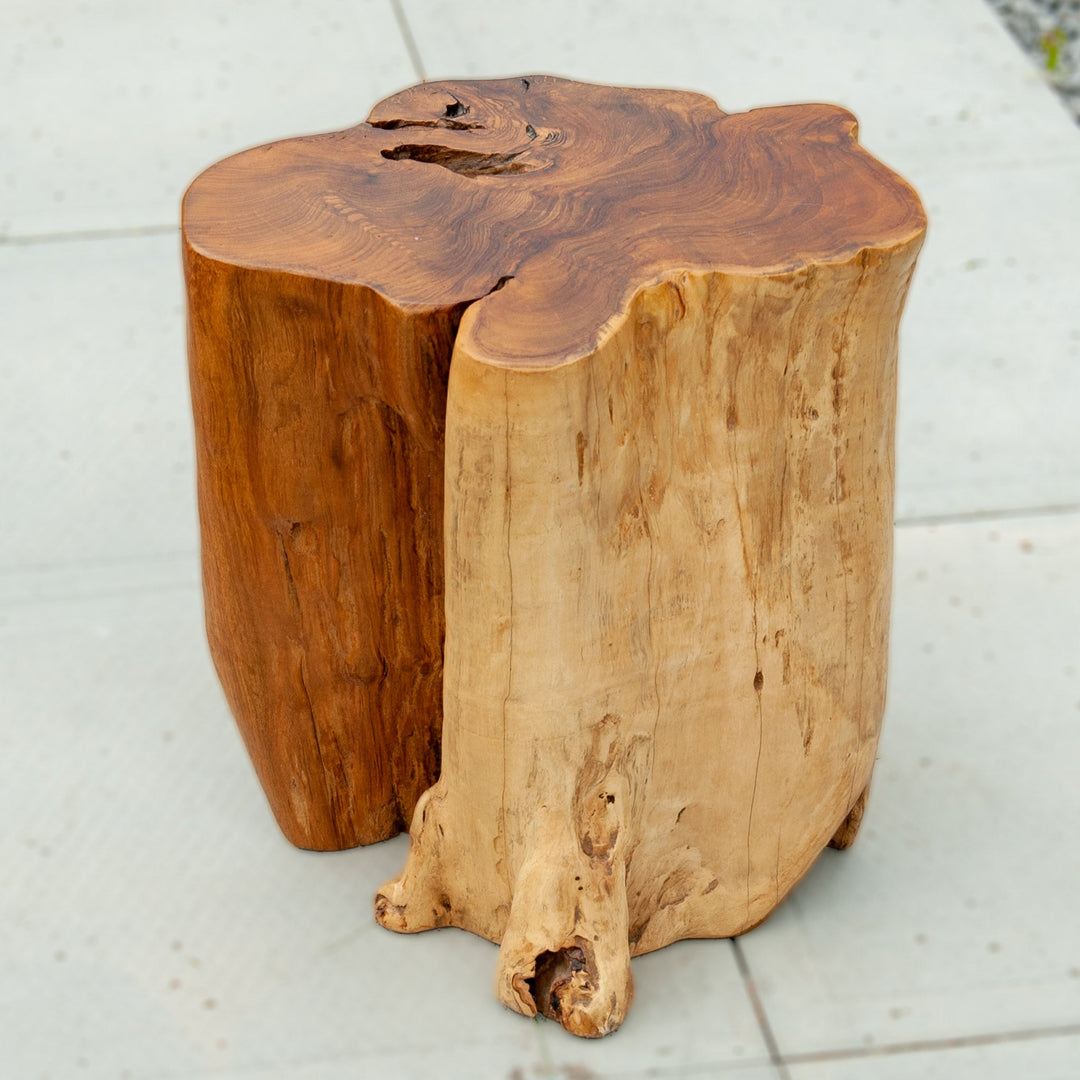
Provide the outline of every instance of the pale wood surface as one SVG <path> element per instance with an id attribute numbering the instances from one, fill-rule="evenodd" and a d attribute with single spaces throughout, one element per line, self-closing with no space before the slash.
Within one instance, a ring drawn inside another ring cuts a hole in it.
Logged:
<path id="1" fill-rule="evenodd" d="M 457 348 L 451 373 L 447 432 L 445 729 L 441 780 L 418 807 L 407 871 L 380 894 L 379 919 L 402 931 L 454 923 L 502 943 L 496 992 L 513 1009 L 549 1012 L 578 1034 L 600 1035 L 618 1026 L 630 1001 L 629 958 L 685 937 L 734 936 L 764 920 L 834 836 L 846 847 L 854 833 L 841 827 L 870 781 L 884 701 L 892 536 L 892 415 L 898 315 L 918 243 L 895 251 L 865 251 L 850 261 L 779 276 L 680 275 L 638 294 L 624 321 L 590 357 L 539 374 L 491 366 Z M 542 999 L 532 981 L 538 956 L 582 954 L 581 970 Z"/>

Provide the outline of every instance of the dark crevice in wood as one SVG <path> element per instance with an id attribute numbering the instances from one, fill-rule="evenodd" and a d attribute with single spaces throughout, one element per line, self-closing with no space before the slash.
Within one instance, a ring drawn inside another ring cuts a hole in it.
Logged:
<path id="1" fill-rule="evenodd" d="M 376 128 L 384 130 L 396 130 L 409 127 L 436 128 L 465 131 L 481 129 L 485 126 L 479 122 L 462 121 L 450 118 L 449 114 L 434 120 L 419 120 L 397 119 L 377 121 L 369 121 L 370 126 Z"/>
<path id="2" fill-rule="evenodd" d="M 460 175 L 472 178 L 480 176 L 530 171 L 534 167 L 516 160 L 521 152 L 506 154 L 495 153 L 483 154 L 437 145 L 406 144 L 381 151 L 382 156 L 390 160 L 410 160 L 438 165 Z"/>
<path id="3" fill-rule="evenodd" d="M 571 946 L 558 951 L 542 953 L 536 957 L 534 977 L 528 980 L 529 989 L 536 1007 L 541 1014 L 558 1022 L 563 1020 L 563 995 L 568 989 L 576 973 L 583 971 L 588 978 L 586 955 L 580 947 Z"/>

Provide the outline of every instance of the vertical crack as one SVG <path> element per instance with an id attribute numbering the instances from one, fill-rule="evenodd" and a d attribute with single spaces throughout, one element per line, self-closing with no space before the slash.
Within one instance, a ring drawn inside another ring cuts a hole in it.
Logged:
<path id="1" fill-rule="evenodd" d="M 318 724 L 315 717 L 313 704 L 307 683 L 304 652 L 301 648 L 298 669 L 299 681 L 312 729 L 314 743 L 324 790 L 329 821 L 335 833 L 338 833 L 337 821 L 333 812 L 334 799 L 322 749 Z M 301 639 L 304 639 L 302 611 L 294 576 L 292 572 L 284 537 L 279 533 L 278 541 L 288 593 L 300 628 Z"/>
<path id="2" fill-rule="evenodd" d="M 836 508 L 836 525 L 837 547 L 840 556 L 844 603 L 844 633 L 841 696 L 845 702 L 849 675 L 850 601 L 849 577 L 851 572 L 845 552 L 844 535 L 844 516 L 841 505 L 844 499 L 841 461 L 840 414 L 845 405 L 843 379 L 846 373 L 844 363 L 848 349 L 848 326 L 851 312 L 859 295 L 868 267 L 867 252 L 864 248 L 860 256 L 861 268 L 840 322 L 840 343 L 836 351 L 836 362 L 832 370 L 833 385 L 833 426 L 834 489 L 833 496 Z M 852 806 L 860 754 L 856 754 L 852 762 L 848 804 Z"/>
<path id="3" fill-rule="evenodd" d="M 505 438 L 505 485 L 506 547 L 509 615 L 506 690 L 502 705 L 502 795 L 500 801 L 500 834 L 503 839 L 504 848 L 501 854 L 508 891 L 512 893 L 509 862 L 505 848 L 507 832 L 506 817 L 507 764 L 508 760 L 507 743 L 507 707 L 512 691 L 513 663 L 514 603 L 513 568 L 511 541 L 511 522 L 512 502 L 509 385 L 509 372 L 504 372 Z"/>
<path id="4" fill-rule="evenodd" d="M 730 433 L 728 445 L 734 488 L 735 505 L 739 526 L 747 588 L 750 594 L 751 606 L 752 636 L 755 661 L 754 687 L 758 722 L 758 743 L 753 783 L 747 821 L 746 851 L 747 855 L 746 886 L 747 919 L 749 920 L 751 905 L 752 828 L 759 779 L 764 735 L 761 691 L 764 684 L 758 637 L 758 615 L 760 575 L 760 565 L 763 553 L 759 548 L 754 559 L 751 553 L 753 535 L 746 518 L 751 508 L 743 505 L 739 458 L 739 435 L 737 405 L 738 378 L 742 360 L 741 354 L 737 354 L 729 380 L 731 399 L 728 405 L 727 428 Z M 755 298 L 751 310 L 751 325 L 756 321 L 758 303 Z"/>

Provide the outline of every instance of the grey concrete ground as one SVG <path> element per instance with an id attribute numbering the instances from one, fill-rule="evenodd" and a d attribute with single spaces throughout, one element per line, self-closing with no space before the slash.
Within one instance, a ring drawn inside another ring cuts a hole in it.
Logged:
<path id="1" fill-rule="evenodd" d="M 983 0 L 823 0 L 819 4 L 550 0 L 542 4 L 424 0 L 190 1 L 182 5 L 6 0 L 0 8 L 0 588 L 0 1077 L 276 1080 L 369 1077 L 615 1078 L 721 1076 L 736 1080 L 1076 1079 L 1080 1071 L 1080 568 L 1080 130 Z M 277 834 L 224 705 L 203 643 L 176 215 L 185 182 L 213 159 L 262 140 L 348 125 L 416 78 L 539 72 L 630 84 L 680 86 L 709 92 L 728 110 L 788 101 L 835 100 L 859 114 L 864 144 L 917 185 L 932 223 L 902 329 L 895 597 L 890 701 L 870 809 L 856 848 L 827 854 L 771 920 L 739 941 L 685 942 L 634 962 L 638 998 L 623 1030 L 593 1044 L 503 1010 L 490 997 L 495 947 L 457 930 L 400 938 L 373 925 L 370 896 L 403 863 L 407 839 L 329 856 L 295 851 Z"/>

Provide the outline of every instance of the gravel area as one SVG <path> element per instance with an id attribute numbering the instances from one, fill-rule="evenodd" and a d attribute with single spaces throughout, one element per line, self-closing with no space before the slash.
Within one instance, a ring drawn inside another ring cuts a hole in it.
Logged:
<path id="1" fill-rule="evenodd" d="M 990 6 L 1001 18 L 1053 87 L 1058 91 L 1076 119 L 1080 124 L 1080 0 L 987 0 Z"/>

